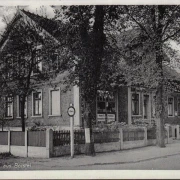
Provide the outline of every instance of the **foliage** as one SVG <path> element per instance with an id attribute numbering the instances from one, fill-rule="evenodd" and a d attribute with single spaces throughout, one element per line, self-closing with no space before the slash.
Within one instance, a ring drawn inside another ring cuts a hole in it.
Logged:
<path id="1" fill-rule="evenodd" d="M 0 81 L 0 85 L 2 89 L 6 90 L 6 95 L 11 94 L 14 96 L 19 94 L 20 98 L 21 112 L 22 128 L 23 132 L 25 130 L 24 113 L 25 98 L 33 91 L 37 89 L 39 85 L 45 82 L 50 81 L 55 77 L 60 70 L 60 66 L 59 57 L 56 55 L 61 53 L 63 55 L 64 50 L 59 45 L 57 41 L 55 42 L 54 38 L 47 33 L 46 33 L 36 24 L 30 19 L 24 15 L 16 14 L 16 22 L 14 22 L 12 27 L 8 26 L 6 32 L 4 38 L 8 38 L 1 47 L 1 51 L 0 53 L 1 57 L 0 61 L 1 61 L 0 75 L 1 75 Z M 8 28 L 11 28 L 10 31 Z"/>

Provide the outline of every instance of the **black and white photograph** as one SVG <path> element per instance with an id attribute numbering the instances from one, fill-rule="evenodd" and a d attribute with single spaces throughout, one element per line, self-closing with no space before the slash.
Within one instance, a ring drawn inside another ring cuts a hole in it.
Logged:
<path id="1" fill-rule="evenodd" d="M 47 172 L 55 171 L 63 177 L 63 173 L 71 172 L 75 174 L 71 178 L 77 178 L 77 172 L 81 172 L 83 178 L 125 178 L 127 174 L 132 178 L 141 177 L 133 170 L 141 170 L 146 176 L 149 172 L 152 178 L 164 178 L 168 170 L 180 170 L 180 4 L 126 4 L 100 3 L 78 4 L 48 3 L 19 3 L 14 4 L 10 2 L 0 6 L 0 171 L 15 178 L 11 171 L 19 173 L 28 173 L 28 177 L 38 170 L 41 178 L 45 178 Z M 171 174 L 170 178 L 175 178 L 179 171 Z M 156 172 L 160 172 L 157 176 L 152 176 Z M 15 177 L 22 178 L 21 174 Z M 124 170 L 129 170 L 126 174 Z"/>

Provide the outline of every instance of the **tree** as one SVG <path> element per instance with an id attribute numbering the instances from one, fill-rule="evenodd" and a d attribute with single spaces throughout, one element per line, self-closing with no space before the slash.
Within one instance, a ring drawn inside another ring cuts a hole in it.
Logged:
<path id="1" fill-rule="evenodd" d="M 22 131 L 25 131 L 25 124 L 24 109 L 26 98 L 30 93 L 36 89 L 39 85 L 56 76 L 59 71 L 58 57 L 55 55 L 60 54 L 59 51 L 63 54 L 63 50 L 59 46 L 58 41 L 54 37 L 43 31 L 41 27 L 30 19 L 23 15 L 18 13 L 15 17 L 17 20 L 13 23 L 9 24 L 5 33 L 5 40 L 7 37 L 7 41 L 2 44 L 0 53 L 1 57 L 1 65 L 0 72 L 1 76 L 0 81 L 1 89 L 9 90 L 5 93 L 13 95 L 11 96 L 19 95 L 20 99 L 21 118 L 22 126 Z"/>
<path id="2" fill-rule="evenodd" d="M 87 131 L 86 136 L 91 136 L 85 138 L 91 140 L 86 143 L 85 153 L 88 155 L 94 154 L 94 146 L 92 132 L 92 113 L 94 106 L 96 98 L 97 90 L 103 88 L 101 87 L 106 85 L 102 81 L 102 72 L 106 71 L 101 64 L 109 62 L 107 57 L 106 57 L 109 44 L 106 38 L 105 31 L 105 20 L 108 15 L 110 11 L 108 6 L 71 6 L 65 7 L 65 6 L 60 9 L 64 9 L 64 17 L 66 21 L 63 19 L 67 26 L 67 28 L 63 31 L 67 34 L 63 36 L 64 45 L 66 44 L 71 53 L 71 57 L 69 59 L 68 65 L 69 76 L 66 77 L 66 85 L 76 85 L 80 87 L 81 91 L 81 95 L 84 105 L 83 110 L 84 108 L 85 131 Z M 56 10 L 56 19 L 62 16 L 61 10 Z"/>
<path id="3" fill-rule="evenodd" d="M 121 37 L 122 42 L 121 47 L 118 47 L 119 51 L 118 50 L 117 54 L 126 61 L 121 61 L 119 69 L 124 76 L 125 81 L 130 85 L 141 86 L 145 87 L 148 89 L 155 89 L 156 93 L 156 111 L 157 133 L 157 142 L 160 147 L 165 147 L 164 137 L 165 139 L 164 129 L 165 107 L 165 90 L 175 82 L 165 75 L 165 65 L 170 64 L 169 57 L 171 58 L 167 52 L 172 51 L 171 55 L 174 53 L 169 44 L 169 40 L 178 40 L 180 30 L 179 26 L 180 16 L 180 6 L 155 5 L 153 6 L 118 6 L 119 18 L 116 20 L 114 28 L 123 34 Z M 127 40 L 123 40 L 124 37 Z"/>

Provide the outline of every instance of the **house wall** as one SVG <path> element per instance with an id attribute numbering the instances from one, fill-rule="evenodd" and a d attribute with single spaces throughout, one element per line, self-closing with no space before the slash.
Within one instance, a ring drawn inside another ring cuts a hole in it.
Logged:
<path id="1" fill-rule="evenodd" d="M 69 90 L 66 92 L 61 91 L 60 94 L 60 107 L 61 115 L 59 116 L 49 116 L 49 91 L 52 87 L 46 84 L 45 85 L 41 85 L 36 89 L 42 90 L 42 116 L 40 117 L 33 117 L 32 114 L 32 93 L 28 96 L 27 101 L 27 110 L 26 127 L 31 127 L 37 124 L 39 125 L 37 126 L 48 126 L 56 128 L 68 128 L 70 124 L 70 119 L 67 113 L 67 109 L 68 109 L 70 103 L 72 103 L 76 105 L 75 109 L 77 109 L 74 125 L 75 123 L 75 126 L 79 126 L 81 125 L 80 112 L 79 114 L 80 108 L 78 105 L 77 96 L 74 98 L 76 94 L 77 88 L 76 86 L 76 91 L 74 91 L 74 87 L 73 87 Z M 17 98 L 15 95 L 13 105 L 13 119 L 9 119 L 9 125 L 7 126 L 14 127 L 21 127 L 21 120 L 18 116 L 17 111 Z M 57 84 L 57 87 L 60 87 L 60 91 L 64 89 L 64 85 L 60 84 Z"/>

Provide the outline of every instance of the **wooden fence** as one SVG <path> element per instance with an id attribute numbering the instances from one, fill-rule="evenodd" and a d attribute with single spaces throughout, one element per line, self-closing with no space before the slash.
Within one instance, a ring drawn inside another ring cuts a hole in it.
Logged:
<path id="1" fill-rule="evenodd" d="M 123 141 L 130 141 L 143 140 L 144 138 L 144 130 L 142 129 L 123 129 Z"/>
<path id="2" fill-rule="evenodd" d="M 8 145 L 8 131 L 4 132 L 0 132 L 0 145 Z"/>
<path id="3" fill-rule="evenodd" d="M 44 147 L 46 147 L 46 131 L 28 131 L 28 135 L 27 133 L 28 139 L 28 146 Z"/>
<path id="4" fill-rule="evenodd" d="M 56 146 L 70 145 L 70 131 L 68 130 L 63 130 L 59 131 L 54 131 L 53 134 L 53 145 Z M 83 130 L 75 130 L 74 133 L 74 144 L 85 144 L 85 131 Z"/>
<path id="5" fill-rule="evenodd" d="M 94 142 L 95 143 L 103 143 L 114 142 L 118 142 L 120 137 L 119 136 L 119 131 L 115 130 L 117 131 L 105 131 L 99 132 L 97 131 L 93 132 Z"/>
<path id="6" fill-rule="evenodd" d="M 15 131 L 11 131 L 10 134 L 11 132 L 10 139 L 10 143 L 11 145 L 20 146 L 25 146 L 25 132 Z"/>

